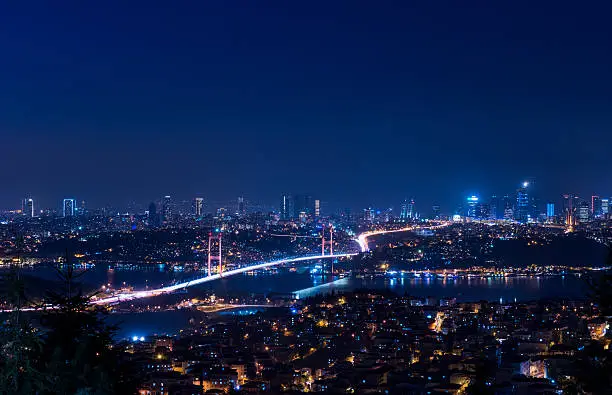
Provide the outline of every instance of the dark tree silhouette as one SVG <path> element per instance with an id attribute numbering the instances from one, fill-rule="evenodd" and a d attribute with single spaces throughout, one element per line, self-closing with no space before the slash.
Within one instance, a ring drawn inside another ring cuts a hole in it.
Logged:
<path id="1" fill-rule="evenodd" d="M 119 353 L 113 346 L 112 338 L 118 328 L 107 324 L 105 320 L 106 310 L 101 307 L 89 304 L 91 296 L 83 295 L 76 281 L 82 273 L 76 274 L 70 264 L 66 270 L 57 272 L 64 285 L 62 292 L 48 291 L 44 304 L 54 307 L 45 310 L 40 320 L 45 332 L 43 338 L 44 342 L 40 364 L 45 377 L 46 393 L 85 394 L 96 394 L 135 393 L 134 377 Z"/>

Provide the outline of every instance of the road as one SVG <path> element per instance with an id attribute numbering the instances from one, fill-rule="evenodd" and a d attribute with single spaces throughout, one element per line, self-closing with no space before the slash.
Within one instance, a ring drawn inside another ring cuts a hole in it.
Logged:
<path id="1" fill-rule="evenodd" d="M 270 262 L 247 266 L 223 272 L 222 274 L 216 274 L 201 278 L 151 290 L 124 293 L 105 298 L 95 300 L 91 303 L 100 305 L 111 304 L 140 299 L 171 293 L 176 291 L 182 289 L 228 277 L 238 274 L 271 267 L 284 264 L 311 260 L 324 259 L 330 259 L 343 258 L 358 255 L 355 253 L 340 253 L 342 254 L 324 255 L 312 255 L 294 258 L 288 258 Z"/>

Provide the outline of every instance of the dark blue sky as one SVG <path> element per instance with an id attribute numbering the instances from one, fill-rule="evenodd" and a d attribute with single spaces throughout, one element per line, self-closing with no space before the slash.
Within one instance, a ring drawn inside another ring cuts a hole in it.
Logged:
<path id="1" fill-rule="evenodd" d="M 186 198 L 199 194 L 216 201 L 243 194 L 251 199 L 275 202 L 283 191 L 308 192 L 338 206 L 394 205 L 412 194 L 425 212 L 435 199 L 448 211 L 467 193 L 511 192 L 524 177 L 536 177 L 542 196 L 553 199 L 563 192 L 612 194 L 612 30 L 608 2 L 520 1 L 396 1 L 318 1 L 56 2 L 4 2 L 0 7 L 0 206 L 13 207 L 28 192 L 50 207 L 67 195 L 96 204 L 149 201 L 165 193 Z"/>

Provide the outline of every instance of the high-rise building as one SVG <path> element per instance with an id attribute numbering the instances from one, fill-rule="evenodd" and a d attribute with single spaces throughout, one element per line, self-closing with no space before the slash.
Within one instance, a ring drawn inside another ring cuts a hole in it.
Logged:
<path id="1" fill-rule="evenodd" d="M 204 202 L 204 198 L 200 197 L 196 197 L 194 200 L 194 214 L 196 218 L 200 218 L 203 216 Z"/>
<path id="2" fill-rule="evenodd" d="M 410 200 L 404 200 L 401 205 L 400 210 L 400 219 L 403 220 L 408 220 L 416 218 L 415 205 L 415 199 L 413 198 L 408 199 Z"/>
<path id="3" fill-rule="evenodd" d="M 294 204 L 292 196 L 286 194 L 282 195 L 280 205 L 280 220 L 290 220 L 294 218 Z"/>
<path id="4" fill-rule="evenodd" d="M 501 207 L 501 202 L 498 196 L 494 195 L 492 195 L 492 196 L 489 203 L 490 211 L 489 219 L 498 219 L 503 216 L 503 207 Z"/>
<path id="5" fill-rule="evenodd" d="M 167 195 L 163 197 L 162 202 L 162 211 L 161 209 L 162 221 L 163 223 L 167 223 L 171 222 L 172 218 L 172 200 L 170 195 Z"/>
<path id="6" fill-rule="evenodd" d="M 597 218 L 601 217 L 603 213 L 602 210 L 602 200 L 600 196 L 593 195 L 591 198 L 591 213 L 593 218 Z"/>
<path id="7" fill-rule="evenodd" d="M 440 207 L 438 204 L 434 204 L 432 207 L 432 219 L 437 220 L 441 219 L 440 218 Z"/>
<path id="8" fill-rule="evenodd" d="M 476 213 L 476 218 L 481 220 L 485 220 L 490 218 L 490 208 L 489 204 L 481 203 L 479 202 L 476 206 L 476 210 L 475 215 Z"/>
<path id="9" fill-rule="evenodd" d="M 404 220 L 408 219 L 408 201 L 406 200 L 404 200 L 401 205 L 400 208 L 400 220 Z"/>
<path id="10" fill-rule="evenodd" d="M 294 213 L 299 213 L 304 212 L 308 217 L 314 213 L 314 206 L 313 201 L 311 196 L 306 194 L 299 194 L 294 196 Z"/>
<path id="11" fill-rule="evenodd" d="M 610 214 L 610 207 L 609 203 L 610 199 L 608 198 L 603 198 L 601 199 L 602 215 L 606 216 L 606 215 Z"/>
<path id="12" fill-rule="evenodd" d="M 466 200 L 466 207 L 465 216 L 471 218 L 476 218 L 477 216 L 477 207 L 479 202 L 479 198 L 477 196 L 473 195 L 472 196 L 468 196 Z"/>
<path id="13" fill-rule="evenodd" d="M 408 219 L 414 219 L 416 218 L 415 203 L 415 199 L 413 198 L 411 198 L 408 203 L 407 210 Z"/>
<path id="14" fill-rule="evenodd" d="M 320 201 L 319 199 L 315 199 L 314 204 L 314 216 L 318 218 L 321 214 L 320 207 Z"/>
<path id="15" fill-rule="evenodd" d="M 546 213 L 547 221 L 551 222 L 554 219 L 555 215 L 555 204 L 551 202 L 548 202 L 546 206 Z"/>
<path id="16" fill-rule="evenodd" d="M 35 216 L 34 205 L 34 200 L 31 198 L 24 198 L 22 202 L 22 208 L 21 210 L 22 214 L 26 216 L 31 218 Z"/>
<path id="17" fill-rule="evenodd" d="M 159 225 L 159 216 L 157 212 L 157 207 L 155 203 L 151 202 L 149 206 L 147 216 L 148 214 L 148 222 L 149 226 L 154 227 L 160 226 Z"/>
<path id="18" fill-rule="evenodd" d="M 245 197 L 240 196 L 237 200 L 237 212 L 238 216 L 244 216 L 246 213 L 246 204 L 244 198 Z"/>
<path id="19" fill-rule="evenodd" d="M 562 197 L 562 213 L 565 218 L 566 225 L 570 225 L 574 224 L 577 211 L 580 204 L 580 198 L 572 194 L 564 194 Z"/>
<path id="20" fill-rule="evenodd" d="M 524 182 L 521 187 L 517 191 L 516 205 L 515 216 L 515 220 L 522 223 L 527 223 L 531 215 L 530 201 L 528 192 L 529 182 Z"/>
<path id="21" fill-rule="evenodd" d="M 588 222 L 590 218 L 590 211 L 589 204 L 585 201 L 583 201 L 579 204 L 577 214 L 578 214 L 578 218 L 581 223 Z"/>
<path id="22" fill-rule="evenodd" d="M 367 208 L 365 209 L 364 210 L 364 221 L 368 222 L 372 222 L 374 219 L 375 213 L 373 209 L 371 208 Z"/>
<path id="23" fill-rule="evenodd" d="M 64 199 L 63 202 L 63 208 L 62 213 L 63 211 L 63 217 L 70 217 L 75 215 L 75 212 L 76 200 L 71 198 L 69 199 Z"/>

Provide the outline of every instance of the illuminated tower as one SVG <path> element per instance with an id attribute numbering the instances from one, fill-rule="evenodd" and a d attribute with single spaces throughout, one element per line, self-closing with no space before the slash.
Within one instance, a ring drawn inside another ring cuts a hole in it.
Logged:
<path id="1" fill-rule="evenodd" d="M 281 199 L 280 208 L 280 219 L 283 220 L 289 220 L 293 218 L 294 218 L 294 206 L 292 196 L 288 195 L 282 195 Z"/>
<path id="2" fill-rule="evenodd" d="M 317 199 L 314 202 L 314 216 L 318 218 L 319 216 L 320 218 L 320 201 L 321 200 Z"/>
<path id="3" fill-rule="evenodd" d="M 517 191 L 515 218 L 518 222 L 527 223 L 529 219 L 530 215 L 530 203 L 528 191 L 529 183 L 525 181 Z"/>
<path id="4" fill-rule="evenodd" d="M 597 218 L 601 217 L 603 213 L 602 208 L 602 200 L 600 196 L 593 195 L 591 199 L 591 213 L 593 217 L 593 218 Z"/>
<path id="5" fill-rule="evenodd" d="M 171 197 L 170 195 L 166 195 L 162 200 L 162 209 L 161 211 L 162 221 L 165 225 L 171 221 L 172 213 L 172 205 L 171 207 L 172 202 Z"/>
<path id="6" fill-rule="evenodd" d="M 24 198 L 22 202 L 22 214 L 28 217 L 32 218 L 35 216 L 34 207 L 34 202 L 32 198 Z"/>
<path id="7" fill-rule="evenodd" d="M 210 232 L 208 242 L 208 276 L 212 275 L 212 262 L 218 262 L 218 272 L 221 276 L 223 270 L 222 265 L 222 233 L 212 234 L 214 233 Z M 216 243 L 216 248 L 212 245 Z"/>
<path id="8" fill-rule="evenodd" d="M 194 213 L 196 218 L 201 218 L 203 215 L 204 199 L 201 197 L 196 197 L 194 200 Z"/>
<path id="9" fill-rule="evenodd" d="M 63 208 L 62 213 L 63 211 L 63 217 L 70 217 L 74 216 L 75 212 L 75 208 L 76 204 L 75 205 L 76 200 L 74 199 L 64 199 L 63 202 Z"/>
<path id="10" fill-rule="evenodd" d="M 415 202 L 414 198 L 411 198 L 407 206 L 407 213 L 408 219 L 415 219 L 416 217 L 415 206 Z"/>
<path id="11" fill-rule="evenodd" d="M 467 207 L 466 212 L 466 217 L 475 218 L 477 217 L 477 207 L 479 202 L 479 198 L 477 196 L 473 195 L 467 197 L 466 202 Z"/>
<path id="12" fill-rule="evenodd" d="M 322 227 L 322 255 L 325 255 L 325 246 L 328 245 L 329 247 L 329 254 L 333 256 L 333 225 L 329 224 L 329 238 L 328 242 L 325 238 L 325 226 Z"/>
<path id="13" fill-rule="evenodd" d="M 238 197 L 237 212 L 238 216 L 244 216 L 246 213 L 246 206 L 245 202 L 244 197 L 240 196 L 242 197 Z"/>
<path id="14" fill-rule="evenodd" d="M 602 200 L 601 198 L 602 215 L 605 216 L 610 213 L 609 199 L 607 198 L 603 198 Z"/>
<path id="15" fill-rule="evenodd" d="M 404 221 L 405 220 L 408 218 L 408 213 L 407 215 L 408 209 L 408 204 L 407 200 L 404 200 L 401 205 L 400 208 L 400 217 L 399 215 L 400 220 Z"/>

